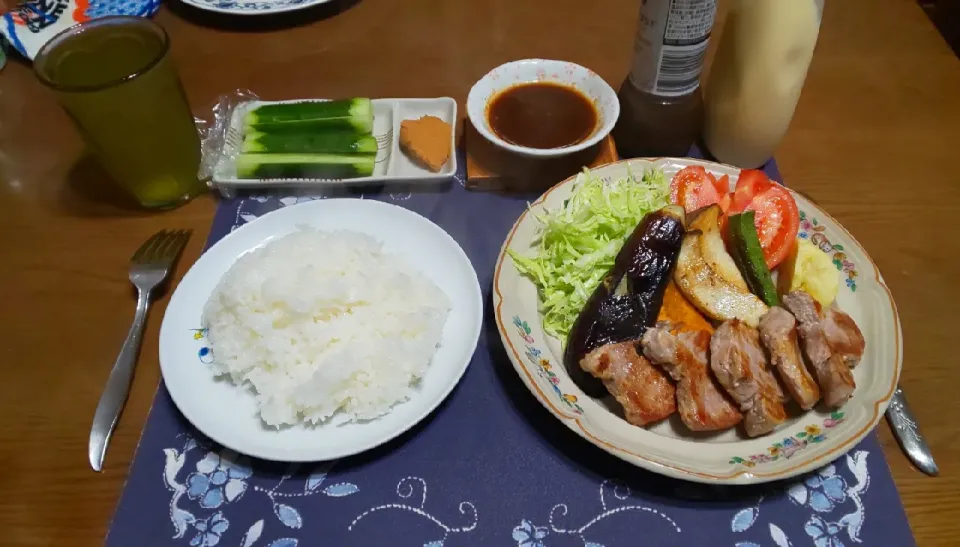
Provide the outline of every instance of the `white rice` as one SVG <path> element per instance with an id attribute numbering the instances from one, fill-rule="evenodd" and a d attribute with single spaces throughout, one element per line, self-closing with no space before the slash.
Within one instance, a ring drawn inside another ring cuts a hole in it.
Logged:
<path id="1" fill-rule="evenodd" d="M 346 231 L 326 232 L 304 229 L 278 239 L 239 258 L 224 275 L 205 306 L 202 319 L 213 351 L 215 375 L 228 375 L 234 384 L 254 388 L 262 421 L 271 426 L 330 421 L 336 423 L 373 419 L 388 412 L 392 406 L 409 398 L 437 350 L 450 306 L 447 296 L 435 284 L 399 258 L 383 252 L 380 243 L 368 235 Z"/>

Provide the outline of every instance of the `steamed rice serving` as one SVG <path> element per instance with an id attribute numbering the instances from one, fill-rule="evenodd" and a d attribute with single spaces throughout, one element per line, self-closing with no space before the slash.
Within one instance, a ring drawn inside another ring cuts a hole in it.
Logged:
<path id="1" fill-rule="evenodd" d="M 387 413 L 392 406 L 409 398 L 437 350 L 450 306 L 447 296 L 427 278 L 399 258 L 384 252 L 380 243 L 366 234 L 346 231 L 326 232 L 304 229 L 278 239 L 239 258 L 225 274 L 204 307 L 202 321 L 210 340 L 216 375 L 227 375 L 237 386 L 250 386 L 255 391 L 262 421 L 271 426 L 331 421 L 337 423 L 372 419 Z"/>

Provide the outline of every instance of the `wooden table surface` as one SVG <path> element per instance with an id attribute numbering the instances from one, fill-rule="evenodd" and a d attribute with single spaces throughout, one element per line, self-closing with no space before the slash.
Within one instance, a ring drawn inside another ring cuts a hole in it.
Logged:
<path id="1" fill-rule="evenodd" d="M 134 385 L 101 474 L 92 473 L 86 461 L 87 438 L 95 406 L 133 314 L 134 300 L 126 275 L 127 260 L 140 243 L 160 228 L 189 227 L 196 231 L 177 273 L 180 277 L 200 253 L 217 201 L 206 195 L 175 211 L 154 214 L 131 209 L 106 186 L 95 164 L 81 159 L 82 145 L 67 119 L 24 62 L 11 61 L 0 75 L 0 281 L 4 294 L 0 314 L 0 358 L 5 376 L 0 386 L 0 528 L 4 545 L 96 545 L 102 543 L 159 381 L 157 336 L 167 298 L 160 299 L 152 312 Z M 878 430 L 919 545 L 955 545 L 960 532 L 960 372 L 954 351 L 956 306 L 960 303 L 960 252 L 954 223 L 960 216 L 960 64 L 913 0 L 845 0 L 828 2 L 819 43 L 793 124 L 776 157 L 788 184 L 813 196 L 856 236 L 877 262 L 898 303 L 905 339 L 903 384 L 943 473 L 940 478 L 926 478 L 907 463 L 884 422 Z M 493 66 L 522 57 L 564 58 L 590 67 L 617 86 L 627 71 L 638 1 L 583 2 L 578 0 L 364 0 L 344 9 L 322 9 L 293 19 L 267 20 L 263 26 L 205 16 L 176 5 L 157 15 L 172 37 L 172 53 L 195 111 L 206 110 L 220 93 L 244 87 L 270 99 L 341 96 L 453 96 L 463 103 L 471 84 Z"/>

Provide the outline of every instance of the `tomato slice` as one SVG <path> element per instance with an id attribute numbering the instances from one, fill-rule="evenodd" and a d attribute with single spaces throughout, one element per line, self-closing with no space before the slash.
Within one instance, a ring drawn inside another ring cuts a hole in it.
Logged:
<path id="1" fill-rule="evenodd" d="M 674 204 L 681 205 L 688 213 L 696 210 L 719 202 L 723 194 L 717 191 L 718 181 L 701 166 L 688 166 L 679 171 L 673 178 L 670 184 L 671 188 L 670 201 Z"/>
<path id="2" fill-rule="evenodd" d="M 763 171 L 752 169 L 745 169 L 740 172 L 733 195 L 733 199 L 731 205 L 734 212 L 741 212 L 746 209 L 753 197 L 771 185 L 772 183 Z"/>
<path id="3" fill-rule="evenodd" d="M 729 185 L 729 179 L 728 175 L 724 175 L 718 179 L 713 173 L 706 172 L 708 178 L 716 189 L 719 195 L 726 196 L 730 192 Z"/>
<path id="4" fill-rule="evenodd" d="M 732 201 L 733 194 L 729 193 L 725 193 L 721 198 L 717 205 L 721 208 L 722 213 L 719 219 L 719 225 L 720 231 L 723 237 L 726 238 L 727 230 L 728 214 Z M 727 178 L 725 174 L 723 178 Z"/>
<path id="5" fill-rule="evenodd" d="M 772 269 L 786 258 L 795 242 L 799 227 L 799 212 L 795 201 L 789 192 L 782 186 L 769 180 L 761 170 L 743 170 L 737 183 L 729 209 L 727 214 L 738 214 L 748 210 L 755 211 L 755 223 L 767 266 Z"/>
<path id="6" fill-rule="evenodd" d="M 729 209 L 732 202 L 732 194 L 726 193 L 728 194 L 724 194 L 718 202 L 718 204 L 725 215 Z"/>

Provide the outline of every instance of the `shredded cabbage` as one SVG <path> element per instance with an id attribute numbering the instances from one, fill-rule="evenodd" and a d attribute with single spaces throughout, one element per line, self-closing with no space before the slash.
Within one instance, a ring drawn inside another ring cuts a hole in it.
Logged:
<path id="1" fill-rule="evenodd" d="M 537 285 L 544 330 L 564 343 L 579 313 L 594 290 L 613 265 L 617 254 L 625 241 L 646 214 L 668 205 L 669 184 L 661 169 L 650 169 L 638 180 L 631 173 L 627 178 L 611 182 L 596 178 L 586 168 L 576 181 L 572 196 L 557 210 L 530 211 L 541 223 L 536 253 L 528 258 L 508 249 L 517 270 L 531 279 Z"/>

